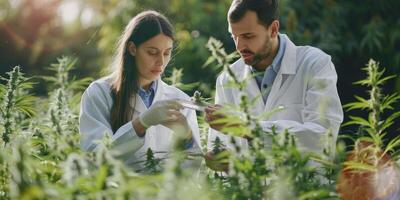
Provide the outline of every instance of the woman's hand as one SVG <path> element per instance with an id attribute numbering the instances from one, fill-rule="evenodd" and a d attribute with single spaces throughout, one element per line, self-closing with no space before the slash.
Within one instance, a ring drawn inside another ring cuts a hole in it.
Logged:
<path id="1" fill-rule="evenodd" d="M 175 111 L 170 113 L 172 114 L 171 119 L 173 120 L 162 123 L 165 127 L 169 128 L 175 132 L 177 136 L 183 138 L 181 139 L 190 140 L 192 139 L 192 132 L 188 122 L 185 116 L 179 111 Z"/>
<path id="2" fill-rule="evenodd" d="M 142 137 L 145 133 L 146 129 L 154 125 L 162 125 L 174 131 L 177 135 L 183 139 L 188 140 L 192 140 L 192 132 L 190 127 L 186 118 L 180 111 L 183 107 L 177 102 L 173 100 L 166 100 L 162 101 L 158 101 L 153 104 L 148 110 L 143 113 L 136 119 L 132 121 L 135 130 L 138 136 Z"/>
<path id="3" fill-rule="evenodd" d="M 178 102 L 171 100 L 166 100 L 162 101 L 158 101 L 153 104 L 150 108 L 139 116 L 139 120 L 143 126 L 147 129 L 151 126 L 160 124 L 173 121 L 176 121 L 176 112 L 180 112 L 178 111 L 183 108 L 182 107 Z"/>

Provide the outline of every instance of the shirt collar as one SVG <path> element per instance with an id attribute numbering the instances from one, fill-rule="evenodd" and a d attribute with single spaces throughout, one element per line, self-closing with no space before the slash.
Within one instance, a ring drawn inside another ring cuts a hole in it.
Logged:
<path id="1" fill-rule="evenodd" d="M 153 83 L 152 81 L 148 90 L 146 90 L 141 87 L 139 87 L 139 94 L 150 94 L 155 92 L 157 88 L 157 84 L 156 81 L 153 81 Z"/>

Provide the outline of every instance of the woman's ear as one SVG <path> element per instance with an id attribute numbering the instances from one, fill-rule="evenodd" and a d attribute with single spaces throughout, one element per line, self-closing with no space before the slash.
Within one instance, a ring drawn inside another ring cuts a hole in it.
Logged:
<path id="1" fill-rule="evenodd" d="M 136 52 L 136 45 L 131 41 L 129 42 L 128 43 L 128 48 L 127 46 L 129 53 L 133 56 L 135 56 Z"/>

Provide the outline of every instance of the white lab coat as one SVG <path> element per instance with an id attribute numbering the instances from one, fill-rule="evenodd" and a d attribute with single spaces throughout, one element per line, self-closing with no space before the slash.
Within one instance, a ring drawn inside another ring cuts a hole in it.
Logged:
<path id="1" fill-rule="evenodd" d="M 91 151 L 95 150 L 99 142 L 104 138 L 106 133 L 110 136 L 112 143 L 112 150 L 115 150 L 121 159 L 129 166 L 138 169 L 143 167 L 142 163 L 137 163 L 146 159 L 145 153 L 149 147 L 155 152 L 155 157 L 160 158 L 166 157 L 168 151 L 171 150 L 173 141 L 173 131 L 166 127 L 161 125 L 152 126 L 148 128 L 144 137 L 138 137 L 130 121 L 122 126 L 113 134 L 110 122 L 110 113 L 113 103 L 111 95 L 110 78 L 106 77 L 92 82 L 84 93 L 81 100 L 81 106 L 79 122 L 79 130 L 81 134 L 81 148 L 87 151 Z M 175 99 L 190 99 L 188 95 L 176 88 L 168 85 L 159 78 L 157 89 L 152 103 L 162 100 Z M 200 140 L 196 114 L 194 110 L 185 109 L 181 111 L 187 119 L 192 131 L 194 142 L 192 148 L 186 150 L 192 153 L 200 153 Z M 136 104 L 133 119 L 137 118 L 140 114 L 147 110 L 147 108 L 138 94 L 136 94 Z M 134 98 L 130 101 L 134 103 Z"/>
<path id="2" fill-rule="evenodd" d="M 285 109 L 259 122 L 265 131 L 269 131 L 273 125 L 277 128 L 278 132 L 288 129 L 295 136 L 299 150 L 306 151 L 321 152 L 324 147 L 323 139 L 326 135 L 328 130 L 332 131 L 334 141 L 335 143 L 340 125 L 343 120 L 343 113 L 341 104 L 336 87 L 337 75 L 330 56 L 316 48 L 308 46 L 295 46 L 286 35 L 281 34 L 281 37 L 286 37 L 286 47 L 280 69 L 274 81 L 269 95 L 265 105 L 260 95 L 260 90 L 255 79 L 251 77 L 252 75 L 250 66 L 246 65 L 242 59 L 238 60 L 230 66 L 233 72 L 239 80 L 243 80 L 247 79 L 249 81 L 244 92 L 250 100 L 257 98 L 255 104 L 251 109 L 251 113 L 256 116 L 275 109 L 282 105 Z M 226 86 L 231 78 L 227 72 L 223 72 L 217 79 L 216 84 L 216 89 L 215 104 L 232 104 L 239 105 L 240 101 L 240 93 L 238 89 Z M 210 128 L 208 140 L 208 148 L 212 149 L 212 143 L 218 135 L 229 149 L 234 148 L 230 143 L 230 137 Z M 247 140 L 243 138 L 235 137 L 236 141 L 241 148 L 247 149 L 248 145 Z M 269 137 L 265 137 L 264 140 L 267 147 L 271 141 Z"/>

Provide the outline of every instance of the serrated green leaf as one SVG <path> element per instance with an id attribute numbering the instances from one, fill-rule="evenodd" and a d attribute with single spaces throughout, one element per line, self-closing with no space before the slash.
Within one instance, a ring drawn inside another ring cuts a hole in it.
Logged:
<path id="1" fill-rule="evenodd" d="M 371 126 L 370 122 L 360 117 L 352 116 L 350 116 L 351 121 L 348 122 L 343 124 L 342 127 L 345 127 L 351 125 L 359 125 L 368 127 L 372 127 Z"/>
<path id="2" fill-rule="evenodd" d="M 380 107 L 384 108 L 381 110 L 387 109 L 385 108 L 392 109 L 394 108 L 391 105 L 395 103 L 399 100 L 400 100 L 400 95 L 399 95 L 396 93 L 393 94 L 388 96 L 386 96 L 384 97 L 381 104 L 383 105 Z"/>
<path id="3" fill-rule="evenodd" d="M 386 147 L 382 155 L 382 156 L 388 154 L 386 153 L 391 152 L 393 151 L 398 147 L 400 146 L 400 136 L 397 136 L 397 137 L 391 140 Z"/>
<path id="4" fill-rule="evenodd" d="M 344 170 L 355 170 L 359 172 L 365 171 L 376 172 L 377 170 L 378 169 L 374 166 L 369 164 L 357 162 L 358 161 L 347 161 L 343 163 L 345 164 Z M 355 173 L 357 173 L 356 171 Z"/>

